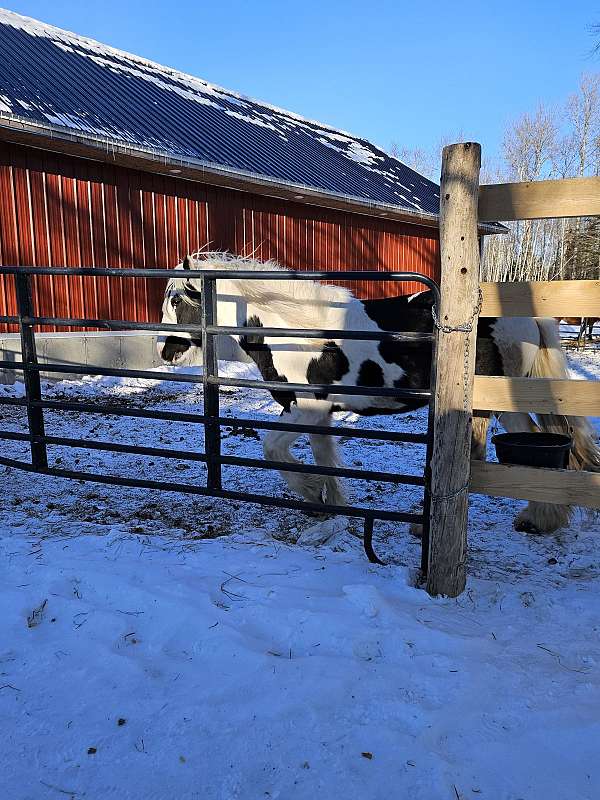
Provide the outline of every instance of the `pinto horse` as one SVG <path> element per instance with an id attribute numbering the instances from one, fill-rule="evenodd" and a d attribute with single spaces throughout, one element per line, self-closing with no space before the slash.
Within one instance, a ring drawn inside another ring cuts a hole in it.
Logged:
<path id="1" fill-rule="evenodd" d="M 333 410 L 347 410 L 363 415 L 404 413 L 427 404 L 426 400 L 336 394 L 335 385 L 428 389 L 432 354 L 431 342 L 332 340 L 280 338 L 251 334 L 234 337 L 244 352 L 255 362 L 264 380 L 281 382 L 282 389 L 271 393 L 283 409 L 283 419 L 294 424 L 331 425 Z M 370 301 L 357 299 L 348 289 L 312 281 L 241 279 L 233 277 L 217 280 L 217 324 L 225 326 L 409 332 L 432 332 L 432 294 L 428 290 L 412 296 Z M 493 376 L 569 377 L 555 319 L 529 318 L 479 319 L 477 344 L 476 373 Z M 167 284 L 162 309 L 162 322 L 183 325 L 201 323 L 200 280 L 185 274 L 189 269 L 274 271 L 284 269 L 277 263 L 207 252 L 186 257 Z M 535 430 L 571 433 L 574 441 L 570 468 L 600 471 L 600 450 L 586 418 L 537 414 L 537 424 L 526 412 L 496 414 L 506 430 L 513 432 Z M 345 505 L 343 487 L 338 477 L 290 472 L 281 473 L 291 489 L 310 501 Z M 532 501 L 515 518 L 516 529 L 532 532 L 550 532 L 569 523 L 570 507 Z M 169 364 L 197 364 L 201 340 L 184 331 L 158 338 L 158 348 L 160 357 Z M 290 449 L 300 433 L 276 430 L 268 432 L 262 441 L 266 459 L 298 464 Z M 311 434 L 309 438 L 316 465 L 338 467 L 341 463 L 335 437 Z M 474 458 L 485 459 L 489 417 L 474 417 L 472 451 Z M 328 394 L 300 395 L 285 389 L 286 382 L 331 385 Z"/>

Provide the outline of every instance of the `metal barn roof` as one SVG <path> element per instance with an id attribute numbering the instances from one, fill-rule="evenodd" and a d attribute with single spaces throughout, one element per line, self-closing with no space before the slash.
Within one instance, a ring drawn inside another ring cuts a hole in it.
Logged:
<path id="1" fill-rule="evenodd" d="M 25 129 L 58 136 L 67 134 L 78 140 L 105 147 L 126 147 L 129 152 L 150 154 L 167 162 L 218 168 L 237 175 L 269 180 L 299 188 L 308 187 L 331 195 L 352 198 L 368 204 L 391 206 L 421 217 L 439 213 L 439 187 L 368 141 L 207 83 L 200 79 L 6 10 L 0 10 L 0 126 L 22 125 Z"/>

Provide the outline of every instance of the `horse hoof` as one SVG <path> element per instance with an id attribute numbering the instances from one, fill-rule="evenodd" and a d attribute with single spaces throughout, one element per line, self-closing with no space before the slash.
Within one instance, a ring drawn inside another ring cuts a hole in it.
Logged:
<path id="1" fill-rule="evenodd" d="M 538 535 L 541 534 L 541 530 L 530 521 L 525 519 L 516 519 L 514 524 L 515 531 Z"/>
<path id="2" fill-rule="evenodd" d="M 409 530 L 410 534 L 417 538 L 422 538 L 423 534 L 423 528 L 422 524 L 416 523 L 411 523 L 409 526 Z"/>

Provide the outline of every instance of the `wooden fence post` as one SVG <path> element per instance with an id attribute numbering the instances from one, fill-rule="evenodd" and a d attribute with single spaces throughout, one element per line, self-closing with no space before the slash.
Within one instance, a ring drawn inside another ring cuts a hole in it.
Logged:
<path id="1" fill-rule="evenodd" d="M 437 373 L 435 392 L 434 438 L 431 468 L 431 521 L 427 590 L 432 595 L 457 596 L 464 590 L 466 579 L 465 565 L 472 420 L 472 398 L 479 295 L 478 199 L 481 146 L 475 142 L 446 146 L 443 151 L 440 196 L 441 301 L 438 320 Z"/>

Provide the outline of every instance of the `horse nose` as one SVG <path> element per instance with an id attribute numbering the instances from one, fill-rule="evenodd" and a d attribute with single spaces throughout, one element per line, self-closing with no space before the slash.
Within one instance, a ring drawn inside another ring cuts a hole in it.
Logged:
<path id="1" fill-rule="evenodd" d="M 170 336 L 166 338 L 164 346 L 162 350 L 161 357 L 165 362 L 172 362 L 177 357 L 181 355 L 187 351 L 191 345 L 190 341 L 182 337 Z"/>

